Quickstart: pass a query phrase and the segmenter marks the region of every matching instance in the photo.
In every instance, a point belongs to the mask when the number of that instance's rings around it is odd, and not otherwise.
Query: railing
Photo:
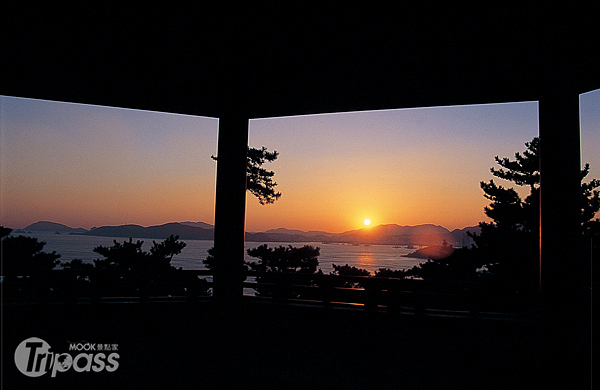
[[[255,296],[243,296],[246,300],[264,301],[276,304],[299,304],[319,306],[327,308],[346,308],[402,314],[515,318],[525,318],[537,315],[538,300],[535,290],[526,286],[472,282],[426,281],[422,280],[315,274],[311,275],[290,273],[249,273],[242,286],[248,291],[257,291]],[[27,276],[4,276],[2,282],[3,304],[44,303],[158,302],[211,300],[213,284],[211,280],[212,272],[207,270],[175,270],[166,273],[148,272],[84,270],[55,270],[33,273]]]
[[[211,297],[212,282],[204,278],[212,276],[212,272],[207,270],[173,270],[169,272],[154,272],[150,271],[138,272],[131,271],[77,270],[64,269],[59,270],[32,272],[25,276],[12,275],[3,277],[2,284],[3,304],[34,303],[137,302],[182,300],[183,299],[192,300]]]
[[[266,276],[270,283],[244,282],[246,288],[258,288],[259,294],[255,299],[268,299],[275,303],[289,303],[312,304],[335,308],[359,308],[366,311],[384,311],[390,313],[407,313],[419,315],[475,316],[486,317],[521,318],[536,316],[538,312],[538,297],[535,287],[512,284],[493,284],[485,282],[433,281],[410,279],[382,278],[366,276],[312,275],[310,283],[306,283],[307,275],[293,274],[251,274],[257,277]]]

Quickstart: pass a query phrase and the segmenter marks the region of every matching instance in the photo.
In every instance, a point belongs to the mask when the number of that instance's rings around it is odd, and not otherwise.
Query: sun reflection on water
[[[365,249],[362,253],[359,254],[358,260],[357,258],[358,267],[361,268],[365,267],[369,267],[374,263],[375,259],[373,254],[371,250],[370,250],[366,248]]]

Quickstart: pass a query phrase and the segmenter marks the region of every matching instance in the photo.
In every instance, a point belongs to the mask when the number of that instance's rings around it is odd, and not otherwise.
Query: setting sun
[[[364,222],[365,225],[367,226],[371,224],[371,223],[370,219],[365,219]]]

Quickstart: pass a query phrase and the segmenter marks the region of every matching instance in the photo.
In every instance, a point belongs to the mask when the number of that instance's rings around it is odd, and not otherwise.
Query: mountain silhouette
[[[193,222],[187,221],[185,222],[178,222],[181,223],[183,225],[198,227],[206,229],[213,229],[214,227],[213,225],[203,222]]]
[[[103,236],[106,237],[129,237],[159,239],[165,239],[172,235],[178,235],[180,239],[213,240],[213,229],[212,225],[202,222],[174,222],[160,225],[145,227],[133,224],[114,226],[93,227],[89,231],[82,228],[75,229],[63,224],[46,221],[39,221],[15,232],[32,231],[47,231],[65,233],[73,235]]]
[[[372,227],[338,233],[330,233],[323,231],[305,231],[282,228],[272,229],[262,232],[246,232],[246,242],[312,242],[356,244],[418,245],[422,246],[441,245],[444,240],[449,244],[455,246],[463,246],[472,244],[472,239],[467,235],[467,231],[479,233],[479,226],[463,228],[451,231],[441,226],[430,224],[407,226],[392,224],[385,224]],[[81,235],[112,237],[126,237],[160,239],[165,239],[172,235],[178,235],[181,240],[212,240],[214,233],[213,225],[203,222],[173,222],[160,225],[145,227],[133,224],[110,226],[94,227],[88,231],[84,229],[75,229],[59,223],[44,221],[39,221],[22,229],[32,231],[49,231]]]
[[[344,242],[364,244],[384,244],[407,245],[440,245],[444,240],[452,245],[461,245],[469,239],[466,233],[468,231],[475,232],[479,232],[479,227],[469,227],[462,229],[457,229],[452,232],[441,226],[431,224],[427,224],[411,226],[403,226],[394,224],[378,225],[372,228],[365,228],[342,233],[340,240]]]
[[[72,228],[63,224],[47,221],[39,221],[29,225],[21,230],[32,231],[50,231],[63,233],[78,232],[84,232],[87,230],[80,228]]]
[[[246,241],[259,242],[314,242],[358,244],[383,244],[406,245],[441,245],[445,239],[447,243],[456,246],[463,246],[472,243],[471,238],[467,236],[467,231],[479,233],[479,226],[468,227],[451,231],[441,226],[430,224],[411,226],[404,226],[393,224],[387,224],[368,228],[348,231],[341,233],[330,233],[319,231],[311,231],[307,232],[282,228],[268,230],[264,232],[246,233]]]
[[[105,226],[96,228],[92,228],[89,232],[84,233],[84,235],[98,236],[148,238],[157,239],[165,239],[172,235],[178,235],[181,240],[189,239],[196,240],[213,240],[213,229],[209,229],[193,226],[186,225],[181,223],[166,223],[168,224],[146,227],[138,225]]]

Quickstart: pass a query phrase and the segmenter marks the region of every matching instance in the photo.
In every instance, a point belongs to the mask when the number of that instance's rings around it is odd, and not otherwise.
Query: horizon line
[[[245,231],[245,233],[264,233],[270,231],[279,230],[298,231],[304,233],[316,233],[320,232],[328,234],[340,234],[364,230],[372,230],[384,226],[412,227],[423,226],[433,226],[443,228],[451,232],[455,230],[463,230],[469,228],[478,227],[480,222],[476,223],[478,224],[466,226],[461,228],[450,229],[442,225],[433,223],[426,223],[411,225],[403,225],[396,223],[384,223],[373,226],[368,226],[356,229],[351,229],[339,232],[331,232],[319,229],[304,230],[300,229],[283,227],[271,228],[261,231]],[[74,228],[63,223],[46,220],[40,220],[21,228],[15,228],[12,230],[25,230],[30,226],[39,223],[49,223],[61,225],[73,230],[82,229],[88,231],[102,227],[138,226],[144,228],[162,226],[175,223],[179,224],[192,223],[196,224],[200,223],[208,225],[214,230],[214,224],[202,221],[174,221],[150,225],[145,226],[140,224],[130,223],[94,226],[88,229],[81,227]]]

